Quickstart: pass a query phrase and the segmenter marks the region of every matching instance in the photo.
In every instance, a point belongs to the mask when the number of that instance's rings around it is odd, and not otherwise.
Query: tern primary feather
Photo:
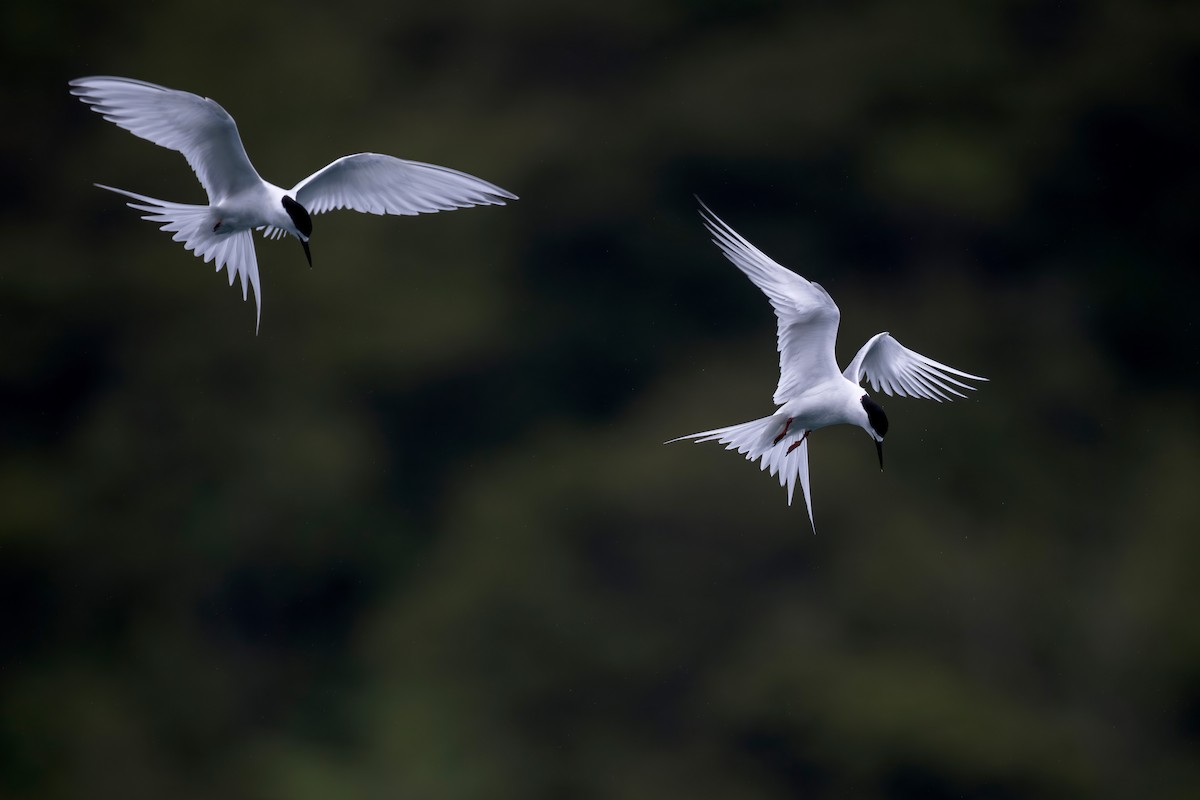
[[[779,407],[773,414],[754,421],[679,437],[668,441],[694,440],[700,442],[715,440],[757,462],[787,487],[789,506],[799,480],[814,532],[808,461],[808,446],[811,431],[837,424],[849,424],[863,428],[875,442],[881,471],[883,467],[882,443],[890,425],[882,408],[859,385],[865,377],[875,391],[945,401],[964,396],[958,389],[975,389],[957,378],[978,381],[988,380],[936,362],[904,347],[887,332],[876,334],[862,347],[844,371],[838,371],[834,348],[841,312],[824,288],[775,262],[743,238],[701,203],[701,214],[714,242],[767,296],[778,318],[778,348],[780,355],[780,378],[773,399]]]
[[[143,218],[157,223],[195,255],[228,270],[230,285],[239,276],[245,300],[249,283],[256,299],[256,330],[261,316],[261,289],[251,230],[263,230],[266,237],[295,236],[301,243],[311,267],[312,215],[343,208],[374,214],[412,215],[483,205],[503,205],[517,196],[480,178],[449,168],[372,153],[361,153],[337,159],[287,190],[261,179],[248,158],[233,118],[215,101],[187,92],[127,78],[96,76],[69,81],[70,91],[109,121],[146,140],[183,154],[208,195],[208,205],[179,204],[100,184],[95,185],[131,198],[127,205],[146,214]]]

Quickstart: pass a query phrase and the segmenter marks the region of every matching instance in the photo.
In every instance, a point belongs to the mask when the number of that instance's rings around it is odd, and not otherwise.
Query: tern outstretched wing
[[[174,90],[150,83],[118,77],[94,76],[69,81],[71,92],[108,120],[141,138],[183,154],[213,203],[262,182],[246,153],[233,118],[216,102],[189,92]]]
[[[463,172],[444,167],[372,153],[361,153],[340,158],[298,183],[292,190],[293,197],[312,214],[345,208],[372,214],[414,215],[482,205],[504,205],[506,200],[518,199],[515,195],[488,182]]]
[[[957,380],[954,376],[977,381],[987,381],[988,379],[963,372],[925,357],[903,346],[886,331],[872,337],[858,352],[843,374],[845,378],[857,384],[867,378],[874,390],[881,390],[890,395],[909,396],[938,400],[954,400],[950,395],[965,397],[956,387],[971,390],[977,388]]]
[[[808,388],[839,376],[834,349],[840,317],[839,309],[830,296],[819,284],[807,280],[769,258],[726,224],[701,202],[702,216],[714,242],[720,247],[728,259],[742,270],[768,297],[778,318],[778,349],[780,353],[780,379],[773,398],[775,403],[781,404],[798,395]]]

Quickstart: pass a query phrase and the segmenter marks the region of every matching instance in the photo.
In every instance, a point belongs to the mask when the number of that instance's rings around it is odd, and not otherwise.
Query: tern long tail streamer
[[[792,504],[795,484],[800,483],[812,527],[815,533],[810,490],[807,431],[788,425],[786,419],[774,414],[753,421],[678,437],[665,443],[692,440],[697,443],[715,441],[725,445],[727,450],[735,450],[752,462],[761,461],[759,468],[778,478],[781,486],[787,487],[788,505]]]

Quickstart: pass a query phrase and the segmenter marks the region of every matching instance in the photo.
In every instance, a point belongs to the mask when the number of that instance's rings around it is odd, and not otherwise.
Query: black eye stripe
[[[292,198],[285,195],[282,200],[282,205],[297,228],[305,237],[310,236],[312,231],[312,223],[310,215],[302,205]]]

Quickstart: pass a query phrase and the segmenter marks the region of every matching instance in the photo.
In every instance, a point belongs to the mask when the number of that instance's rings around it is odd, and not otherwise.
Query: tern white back
[[[209,197],[206,205],[174,203],[101,184],[95,185],[131,198],[127,205],[145,214],[142,218],[156,223],[196,256],[228,270],[230,284],[240,277],[244,300],[252,287],[256,302],[256,330],[261,316],[260,280],[251,230],[262,230],[269,239],[289,235],[299,239],[311,267],[312,215],[343,208],[374,214],[413,215],[484,205],[503,205],[517,196],[491,183],[454,169],[372,153],[361,153],[340,158],[298,182],[289,190],[263,180],[252,166],[232,117],[215,101],[198,95],[128,78],[97,76],[69,81],[70,91],[107,120],[148,141],[183,154]]]
[[[890,426],[885,412],[860,385],[865,377],[874,389],[890,395],[921,397],[940,401],[966,396],[958,389],[975,389],[958,379],[984,381],[988,380],[934,361],[904,347],[887,332],[876,334],[860,349],[845,371],[838,370],[834,350],[841,312],[824,288],[775,262],[743,238],[701,203],[701,215],[715,243],[766,295],[778,318],[777,340],[780,357],[780,378],[772,400],[779,406],[773,414],[752,421],[688,435],[669,440],[717,441],[757,462],[787,488],[790,506],[797,481],[801,486],[814,532],[807,451],[813,430],[843,423],[862,428],[874,441],[881,471],[883,466],[882,444]]]

